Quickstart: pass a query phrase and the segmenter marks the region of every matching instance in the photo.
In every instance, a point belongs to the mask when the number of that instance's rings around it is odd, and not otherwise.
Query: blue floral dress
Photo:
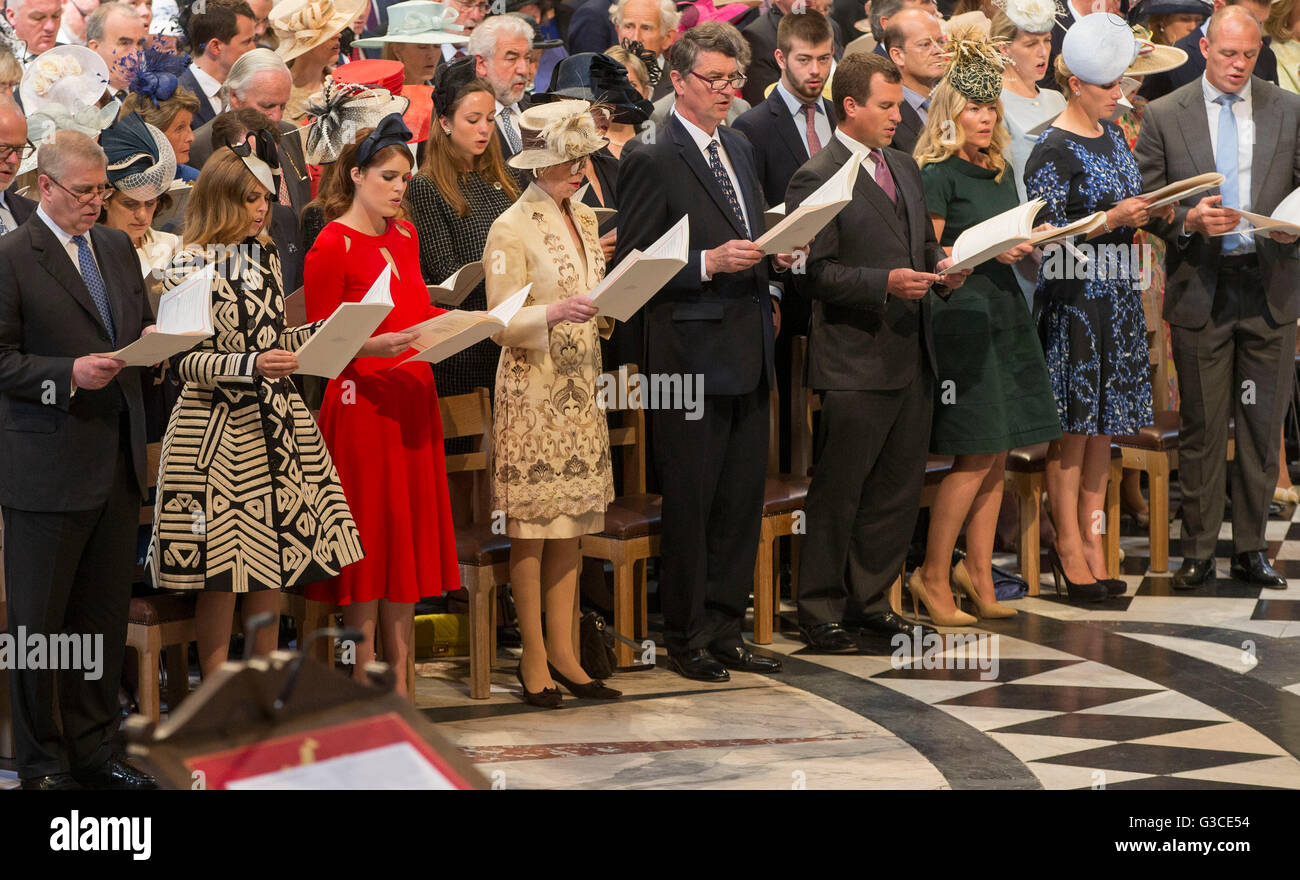
[[[1063,432],[1088,435],[1120,435],[1133,433],[1153,420],[1149,357],[1140,288],[1144,281],[1141,252],[1133,243],[1135,229],[1122,227],[1087,241],[1076,240],[1075,248],[1089,259],[1084,264],[1058,244],[1046,248],[1034,303],[1040,309],[1039,328]],[[1085,137],[1053,127],[1042,133],[1028,160],[1025,173],[1027,194],[1047,202],[1037,221],[1063,225],[1141,193],[1141,174],[1119,126],[1104,121],[1100,137]]]

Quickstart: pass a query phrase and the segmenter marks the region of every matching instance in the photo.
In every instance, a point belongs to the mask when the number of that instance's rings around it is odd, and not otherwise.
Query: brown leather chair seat
[[[1155,424],[1141,428],[1136,434],[1115,437],[1114,442],[1122,446],[1126,446],[1159,451],[1163,451],[1176,449],[1178,444],[1180,421],[1179,413],[1175,411],[1162,411],[1155,414]]]
[[[763,516],[772,516],[802,508],[806,504],[808,489],[811,482],[810,478],[784,474],[770,474],[766,476]]]
[[[659,533],[661,529],[662,497],[656,494],[635,494],[618,497],[610,504],[605,513],[605,525],[599,536],[622,540],[646,536]]]
[[[1006,460],[1006,471],[1018,473],[1039,473],[1044,472],[1048,453],[1049,443],[1043,442],[1013,449],[1008,452]]]
[[[177,592],[131,598],[129,609],[129,622],[135,624],[153,626],[168,622],[187,619],[195,616],[197,593],[181,593]]]
[[[509,560],[510,538],[504,534],[498,534],[493,531],[491,522],[456,528],[455,535],[458,563],[474,566],[489,566]]]

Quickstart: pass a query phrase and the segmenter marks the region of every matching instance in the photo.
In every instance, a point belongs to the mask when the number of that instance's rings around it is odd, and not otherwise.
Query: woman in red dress
[[[391,357],[359,357],[327,385],[318,425],[334,460],[367,556],[330,580],[308,586],[308,598],[342,605],[345,625],[360,629],[367,637],[356,648],[355,675],[361,680],[365,664],[374,658],[374,638],[377,620],[387,660],[398,672],[398,691],[405,693],[405,666],[412,639],[414,602],[460,588],[445,466],[439,403],[429,363],[401,364],[417,334],[400,332],[445,311],[432,306],[420,272],[418,241],[411,223],[396,219],[413,166],[406,142],[411,136],[398,114],[386,116],[374,130],[358,132],[358,142],[345,148],[336,162],[340,194],[324,206],[326,225],[305,260],[305,297],[311,320],[327,318],[341,302],[359,302],[386,265],[392,268],[391,295],[395,307],[375,333],[389,337]]]

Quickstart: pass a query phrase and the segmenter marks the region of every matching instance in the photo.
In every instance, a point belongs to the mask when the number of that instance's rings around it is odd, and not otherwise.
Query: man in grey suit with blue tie
[[[1279,438],[1292,387],[1297,320],[1300,316],[1300,260],[1294,235],[1279,232],[1251,234],[1239,211],[1268,215],[1300,184],[1300,98],[1252,75],[1262,44],[1261,27],[1247,11],[1234,5],[1213,14],[1201,45],[1206,61],[1205,75],[1147,106],[1136,152],[1147,191],[1200,173],[1217,171],[1226,177],[1218,195],[1190,197],[1177,207],[1173,221],[1152,226],[1168,243],[1164,317],[1169,323],[1180,392],[1179,474],[1182,491],[1182,565],[1174,577],[1175,589],[1194,589],[1215,578],[1214,552],[1224,512],[1225,488],[1230,472],[1233,509],[1233,578],[1263,587],[1286,588],[1286,580],[1268,564],[1264,531],[1279,465]],[[1226,459],[1229,416],[1235,416],[1235,457],[1229,469]]]

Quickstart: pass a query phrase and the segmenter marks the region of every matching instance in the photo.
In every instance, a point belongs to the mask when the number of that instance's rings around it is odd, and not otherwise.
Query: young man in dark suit
[[[107,186],[104,152],[88,136],[65,129],[38,150],[40,207],[17,231],[0,238],[0,505],[4,514],[5,570],[10,634],[47,639],[58,633],[98,644],[98,668],[70,668],[9,669],[18,771],[24,788],[153,788],[153,781],[113,755],[113,742],[119,716],[117,696],[125,643],[139,509],[146,490],[145,419],[138,371],[97,353],[116,351],[153,329],[137,255],[125,233],[95,224]]]
[[[855,54],[841,61],[831,84],[839,122],[833,142],[794,174],[785,201],[792,210],[850,161],[861,161],[852,201],[814,239],[805,275],[794,275],[797,291],[813,299],[808,381],[823,397],[814,473],[807,500],[807,535],[800,561],[799,622],[810,644],[818,650],[849,653],[858,649],[846,627],[883,637],[910,633],[914,626],[888,608],[887,589],[900,572],[918,512],[930,432],[935,365],[927,299],[934,286],[959,287],[967,274],[941,275],[951,262],[934,237],[918,168],[910,156],[886,147],[894,137],[903,96],[900,73],[892,62],[873,54]]]
[[[205,6],[193,10],[189,18],[187,31],[194,60],[179,78],[179,84],[199,97],[200,106],[191,119],[191,129],[199,128],[225,109],[219,92],[235,61],[245,53],[255,48],[255,14],[244,0],[208,0]]]
[[[741,636],[758,543],[767,459],[768,401],[773,379],[774,309],[768,287],[768,260],[754,242],[763,221],[764,202],[751,146],[744,137],[721,125],[743,76],[737,60],[746,49],[734,27],[710,21],[684,32],[669,50],[670,78],[678,99],[672,115],[647,142],[631,141],[621,160],[618,182],[622,220],[614,265],[634,248],[645,248],[689,213],[690,223],[688,264],[645,306],[647,372],[703,382],[703,405],[693,413],[664,402],[652,413],[656,458],[663,498],[660,592],[664,616],[664,636],[672,668],[688,678],[712,682],[729,680],[728,668],[759,672],[779,672],[780,662],[750,653]],[[777,261],[785,269],[792,261],[788,256]]]
[[[770,8],[742,30],[742,34],[751,49],[751,63],[745,71],[748,79],[741,96],[752,105],[757,106],[765,99],[768,88],[780,78],[781,70],[775,58],[775,53],[779,47],[779,29],[782,22],[792,15],[798,16],[807,13],[822,14],[810,7],[791,13],[796,0],[774,0]],[[834,58],[838,60],[844,51],[844,41],[839,28],[833,21],[826,19],[831,29]]]

